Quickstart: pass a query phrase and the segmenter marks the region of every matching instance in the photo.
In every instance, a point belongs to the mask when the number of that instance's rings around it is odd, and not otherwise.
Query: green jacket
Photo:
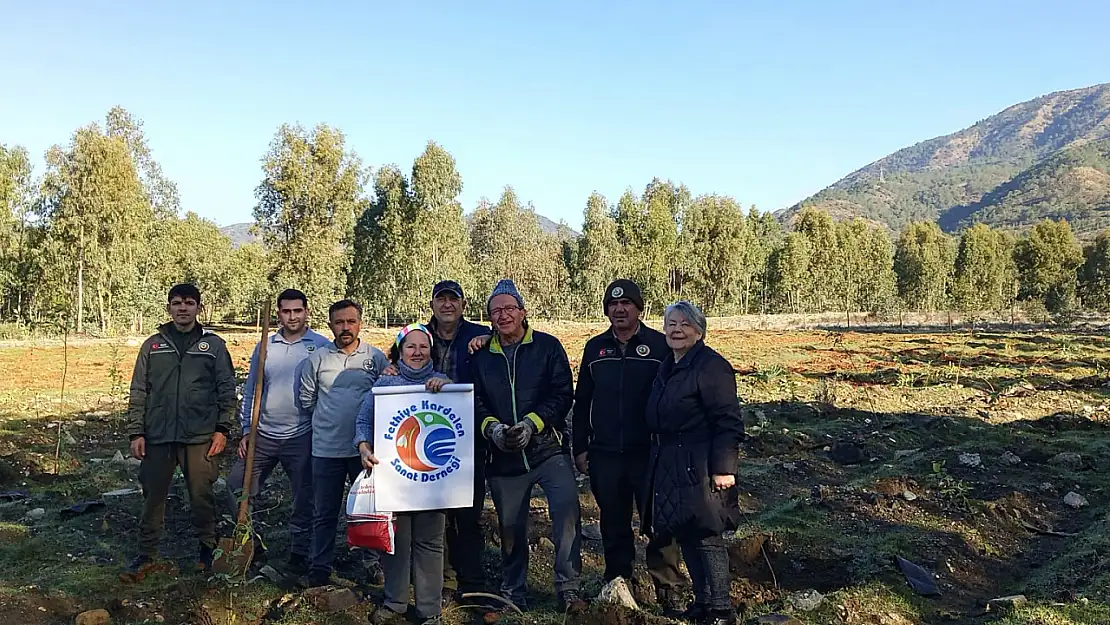
[[[128,427],[129,438],[145,437],[147,444],[175,443],[198,444],[210,440],[214,431],[229,433],[234,426],[237,406],[236,383],[234,368],[224,340],[207,330],[192,334],[181,352],[170,338],[171,324],[165,324],[141,346],[136,362],[130,388]]]

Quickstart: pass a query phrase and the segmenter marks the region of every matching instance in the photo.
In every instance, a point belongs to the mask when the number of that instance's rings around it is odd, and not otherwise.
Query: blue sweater
[[[428,379],[435,377],[450,381],[448,377],[433,370],[431,360],[419,369],[414,369],[402,362],[398,362],[399,375],[393,376],[385,375],[379,376],[373,387],[424,385]],[[374,394],[371,390],[365,394],[357,417],[353,444],[356,450],[361,442],[368,442],[373,448],[374,400]]]

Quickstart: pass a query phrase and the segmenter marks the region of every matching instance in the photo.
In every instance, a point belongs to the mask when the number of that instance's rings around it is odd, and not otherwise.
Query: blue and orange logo
[[[397,456],[390,461],[390,465],[399,474],[414,482],[424,483],[436,481],[446,477],[461,467],[461,462],[457,452],[457,443],[466,433],[463,422],[457,413],[450,407],[423,399],[418,405],[414,404],[399,410],[391,417],[384,435],[385,440],[393,442]]]
[[[406,418],[398,427],[396,438],[396,448],[400,461],[413,470],[423,472],[430,472],[446,466],[454,456],[456,436],[455,430],[447,418],[436,412],[427,411],[415,414]]]

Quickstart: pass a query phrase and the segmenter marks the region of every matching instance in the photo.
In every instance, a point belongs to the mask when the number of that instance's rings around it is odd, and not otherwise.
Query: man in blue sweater
[[[447,510],[445,550],[443,561],[443,602],[445,607],[465,593],[484,591],[486,586],[482,562],[485,543],[480,523],[485,497],[485,464],[486,446],[480,436],[476,442],[474,476],[474,498],[472,507]],[[461,286],[454,280],[443,280],[433,287],[431,300],[432,318],[426,326],[436,335],[432,344],[432,360],[435,371],[445,375],[456,383],[468,384],[474,382],[468,345],[471,340],[480,336],[489,336],[490,329],[464,319],[466,303]]]
[[[307,327],[308,309],[307,297],[299,290],[287,289],[277,297],[277,306],[280,329],[270,336],[263,378],[262,398],[253,469],[251,496],[255,496],[274,469],[280,464],[290,480],[293,498],[292,512],[289,521],[290,541],[286,572],[298,576],[307,574],[311,546],[313,507],[311,452],[312,430],[311,413],[301,407],[297,394],[304,362],[314,352],[327,346],[331,341]],[[239,458],[228,477],[227,504],[232,518],[236,515],[243,485],[260,346],[256,346],[251,359],[249,373],[244,386],[240,414],[243,436],[238,448]],[[261,544],[256,543],[255,558],[261,560],[264,553]]]

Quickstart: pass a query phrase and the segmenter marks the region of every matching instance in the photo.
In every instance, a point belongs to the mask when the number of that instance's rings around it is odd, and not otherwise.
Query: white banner
[[[473,505],[474,445],[473,386],[469,384],[448,384],[438,393],[427,392],[423,386],[374,387],[374,452],[380,463],[375,469],[377,508],[382,511],[399,512],[469,507]]]

